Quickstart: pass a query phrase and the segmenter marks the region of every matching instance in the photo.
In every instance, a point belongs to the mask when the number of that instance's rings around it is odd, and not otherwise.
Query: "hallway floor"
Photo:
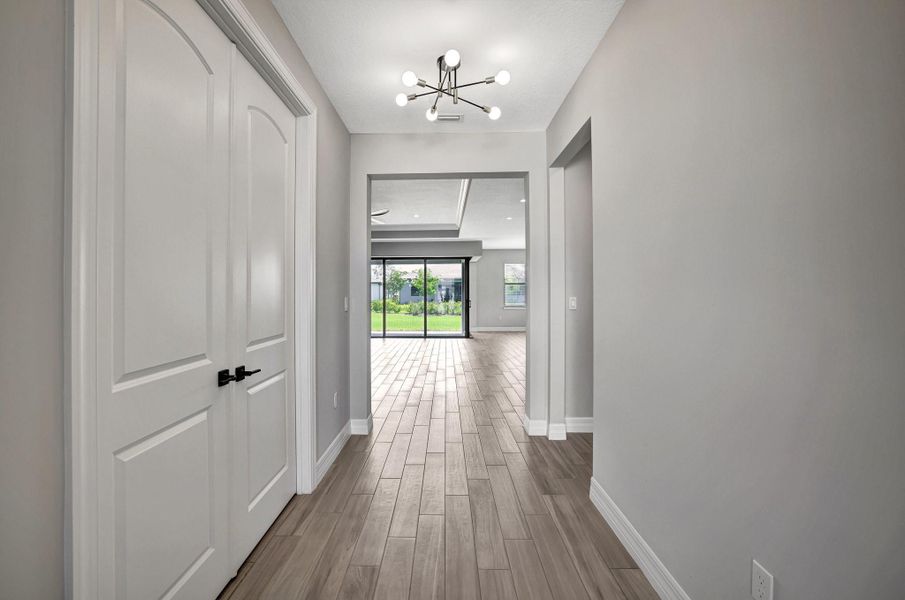
[[[525,394],[525,334],[485,333],[470,339],[372,339],[372,435],[352,437],[313,495],[294,497],[220,598],[405,599],[476,598],[654,600],[658,596],[588,498],[592,455],[591,434],[569,434],[569,440],[553,442],[541,437],[527,437],[521,424]]]

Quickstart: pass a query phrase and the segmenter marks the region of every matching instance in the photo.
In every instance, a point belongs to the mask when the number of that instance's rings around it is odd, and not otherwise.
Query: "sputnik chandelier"
[[[405,71],[402,76],[402,83],[407,87],[417,86],[431,90],[422,93],[410,94],[401,93],[396,96],[396,104],[401,107],[407,106],[408,102],[424,96],[433,96],[433,102],[426,112],[426,118],[432,122],[436,121],[439,115],[437,105],[442,96],[450,96],[454,105],[462,101],[485,112],[492,121],[500,118],[501,112],[500,108],[496,106],[489,107],[480,105],[459,96],[459,89],[476,85],[497,83],[506,86],[510,80],[510,73],[503,69],[495,75],[471,83],[457,84],[457,73],[461,63],[459,51],[451,49],[437,59],[438,71],[438,82],[436,86],[431,85],[411,71]]]

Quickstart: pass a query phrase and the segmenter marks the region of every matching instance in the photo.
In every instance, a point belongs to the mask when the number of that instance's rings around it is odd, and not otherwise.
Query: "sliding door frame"
[[[385,339],[390,338],[470,338],[470,282],[469,275],[470,257],[372,257],[370,262],[380,261],[382,268],[381,292],[382,308],[382,330],[380,335],[375,335],[373,329],[370,333],[371,338]],[[422,263],[422,276],[426,279],[427,275],[428,261],[462,261],[462,331],[458,334],[445,334],[441,333],[428,335],[428,325],[427,294],[422,294],[423,314],[423,329],[421,334],[404,334],[387,336],[386,325],[386,277],[387,261]],[[426,281],[421,281],[422,289],[426,292]]]

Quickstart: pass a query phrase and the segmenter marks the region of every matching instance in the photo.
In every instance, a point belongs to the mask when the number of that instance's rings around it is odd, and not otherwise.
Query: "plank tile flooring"
[[[653,600],[659,597],[588,498],[592,450],[591,434],[570,434],[567,442],[527,436],[521,426],[525,395],[525,334],[485,333],[470,339],[372,339],[372,409],[374,428],[370,435],[352,437],[313,495],[294,497],[219,598],[233,600],[252,598],[302,599],[562,599]]]

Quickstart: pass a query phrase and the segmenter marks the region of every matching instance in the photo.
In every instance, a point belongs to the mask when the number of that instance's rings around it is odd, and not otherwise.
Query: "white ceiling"
[[[505,179],[472,179],[459,237],[466,239],[482,239],[484,249],[525,249],[525,205],[519,201],[525,197],[525,179],[517,179],[507,178]]]
[[[400,179],[388,180],[376,179],[371,181],[371,211],[389,209],[391,213],[377,218],[387,225],[409,225],[426,226],[431,224],[450,225],[457,223],[459,197],[462,179]]]
[[[453,228],[457,226],[457,212],[461,179],[399,179],[395,180],[371,180],[371,210],[389,208],[391,212],[379,218],[383,225],[372,225],[373,231],[401,229],[416,231],[422,226],[429,230],[440,227]],[[458,237],[462,239],[481,240],[485,249],[525,249],[525,203],[520,202],[525,196],[525,183],[523,178],[477,178],[471,180]]]
[[[544,130],[623,4],[621,0],[272,0],[338,112],[352,133],[525,131]],[[462,96],[483,105],[498,105],[503,116],[494,122],[476,108],[444,98],[439,105],[441,113],[462,113],[466,117],[459,123],[428,122],[423,114],[430,104],[427,98],[419,99],[400,109],[393,100],[399,92],[413,93],[427,90],[403,87],[400,80],[402,72],[410,69],[435,86],[437,75],[436,58],[450,48],[458,49],[463,59],[458,75],[460,84],[482,79],[506,68],[513,76],[509,86],[481,85],[462,91]]]

